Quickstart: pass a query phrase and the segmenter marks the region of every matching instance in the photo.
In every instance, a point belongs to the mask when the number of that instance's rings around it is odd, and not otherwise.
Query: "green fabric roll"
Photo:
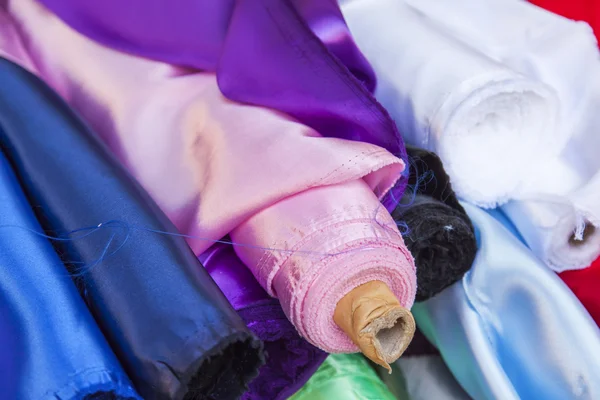
[[[331,354],[306,384],[294,395],[289,399],[294,400],[330,400],[334,399],[355,400],[397,400],[395,398],[361,354]]]

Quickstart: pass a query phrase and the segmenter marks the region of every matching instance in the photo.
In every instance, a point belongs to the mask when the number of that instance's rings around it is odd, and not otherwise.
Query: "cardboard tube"
[[[357,287],[351,291],[338,302],[334,314],[334,321],[351,339],[366,357],[387,369],[391,373],[390,364],[397,360],[407,348],[413,337],[415,330],[415,321],[410,311],[400,305],[398,300],[385,283],[378,281],[372,281]]]

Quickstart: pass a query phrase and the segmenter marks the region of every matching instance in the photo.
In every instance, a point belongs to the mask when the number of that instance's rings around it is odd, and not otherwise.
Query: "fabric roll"
[[[220,93],[215,74],[185,71],[169,65],[127,55],[99,45],[65,25],[62,21],[33,1],[25,0],[12,4],[11,15],[19,27],[28,51],[42,75],[92,126],[181,232],[187,236],[190,247],[199,255],[224,236],[230,233],[237,254],[269,295],[278,298],[286,315],[305,339],[326,352],[351,352],[359,349],[332,320],[336,303],[354,288],[371,281],[380,280],[391,289],[403,307],[409,309],[413,303],[416,284],[414,263],[391,216],[379,202],[394,185],[404,170],[404,162],[383,148],[363,142],[327,137],[287,116],[272,110],[230,102]]]
[[[600,7],[594,0],[530,0],[529,2],[552,12],[573,20],[583,21],[589,24],[594,31],[596,38],[600,39]]]
[[[404,356],[394,363],[395,370],[393,374],[389,374],[381,368],[377,368],[377,372],[380,377],[397,399],[402,400],[470,400],[471,398],[456,381],[441,357],[437,355],[428,356],[408,357]]]
[[[481,206],[492,207],[504,203],[521,192],[524,179],[523,172],[532,168],[531,152],[555,155],[562,140],[554,129],[557,104],[555,93],[547,86],[524,76],[446,34],[439,26],[409,6],[404,1],[388,0],[356,0],[343,5],[342,10],[357,44],[371,63],[378,77],[376,97],[391,113],[407,143],[436,152],[444,162],[445,169],[452,178],[453,187],[459,196]]]
[[[595,399],[600,395],[599,368],[595,355],[600,349],[600,334],[598,328],[576,298],[561,280],[535,257],[519,238],[516,230],[504,215],[495,210],[489,213],[463,202],[464,207],[475,226],[479,250],[473,266],[463,279],[428,301],[416,304],[413,311],[422,331],[440,351],[450,370],[470,396],[476,399],[523,399],[527,398],[564,399],[568,398]]]
[[[475,0],[461,0],[449,5],[437,0],[414,1],[405,0],[413,7],[436,23],[450,35],[461,40],[497,61],[505,64],[533,79],[539,80],[551,86],[557,93],[560,105],[560,117],[557,123],[561,153],[546,160],[537,150],[529,154],[530,159],[535,160],[534,167],[522,175],[530,177],[526,192],[514,202],[507,204],[504,209],[534,252],[556,271],[586,268],[600,253],[600,233],[597,228],[600,215],[597,199],[600,195],[600,179],[594,179],[600,172],[600,161],[593,151],[599,143],[595,130],[600,122],[596,108],[600,97],[600,59],[595,38],[589,26],[566,19],[524,2],[507,2],[503,0],[487,0],[485,5]],[[509,23],[511,30],[504,29]]]
[[[23,193],[8,161],[0,151],[0,266],[0,362],[0,391],[4,399],[57,399],[74,400],[102,396],[116,400],[131,400],[140,399],[103,336],[50,242],[40,235],[42,231]]]
[[[600,96],[600,63],[596,40],[589,26],[566,19],[524,2],[507,2],[503,0],[487,0],[484,7],[479,1],[461,0],[450,7],[443,2],[432,0],[420,2],[406,0],[413,7],[441,26],[448,34],[470,45],[495,60],[503,63],[531,78],[544,82],[554,89],[558,96],[560,107],[557,125],[560,153],[548,159],[537,151],[530,152],[529,158],[534,162],[532,168],[523,174],[529,181],[523,194],[503,208],[505,212],[517,227],[531,249],[555,271],[586,268],[600,253],[600,234],[596,228],[600,213],[596,200],[600,195],[600,180],[592,179],[600,170],[600,161],[593,151],[599,143],[595,130],[600,122],[596,109]],[[504,29],[507,24],[511,26],[510,30]]]
[[[452,189],[449,178],[440,159],[435,153],[409,146],[407,152],[411,165],[408,189],[400,204],[391,215],[398,224],[405,224],[404,241],[415,259],[417,270],[417,288],[416,301],[423,301],[434,296],[445,288],[457,281],[471,268],[477,249],[473,226]]]
[[[142,396],[146,399],[172,399],[193,398],[197,394],[220,399],[232,399],[240,396],[263,362],[261,343],[251,334],[172,225],[144,191],[118,164],[94,135],[64,102],[38,78],[7,60],[0,59],[0,124],[0,146],[14,167],[17,176],[43,227],[49,235],[73,239],[56,241],[55,245],[65,264],[69,266],[96,320]]]
[[[388,113],[374,98],[371,93],[375,86],[375,78],[371,67],[354,43],[335,0],[240,0],[180,1],[175,7],[170,0],[128,1],[109,0],[98,4],[67,0],[42,0],[44,4],[77,31],[109,47],[155,60],[216,73],[220,89],[228,99],[282,111],[325,136],[368,142],[385,148],[405,161],[406,155],[402,139]],[[401,176],[390,197],[386,196],[383,203],[392,211],[406,186],[406,178]]]
[[[600,259],[596,259],[589,268],[573,271],[566,271],[559,274],[560,277],[573,292],[588,311],[598,326],[600,326],[600,296],[597,289],[600,283]]]
[[[240,261],[231,245],[219,243],[214,245],[200,256],[200,260],[234,308],[244,320],[251,331],[263,341],[266,355],[266,364],[260,368],[258,377],[250,383],[248,392],[243,395],[241,399],[254,400],[268,399],[279,400],[287,399],[306,383],[326,357],[327,354],[303,340],[286,317],[278,301],[265,292],[248,269]]]
[[[496,163],[478,148],[469,153],[480,161],[470,169],[474,175],[482,171],[481,165],[502,165],[503,171],[518,165],[516,171],[521,177],[521,186],[506,200],[515,199],[503,209],[517,227],[533,251],[555,271],[586,268],[600,254],[600,235],[594,222],[600,213],[597,205],[591,211],[583,205],[593,203],[600,194],[600,180],[591,181],[600,169],[600,161],[593,151],[599,141],[594,133],[599,121],[596,106],[600,100],[600,65],[596,41],[588,25],[566,19],[522,1],[489,0],[484,3],[474,0],[462,0],[451,3],[435,0],[397,2],[396,8],[408,9],[443,34],[446,39],[457,41],[532,80],[545,83],[555,93],[559,108],[554,113],[557,118],[544,131],[531,130],[522,125],[524,137],[506,136],[498,138],[517,152],[493,144],[493,152],[504,159],[504,154],[512,154],[508,162]],[[541,131],[544,143],[551,143],[552,152],[532,144]],[[460,187],[456,185],[458,193],[470,201],[483,206],[496,205],[483,203],[460,192]],[[462,173],[446,164],[449,173],[457,184],[456,175]],[[405,108],[411,113],[419,115],[419,108]],[[502,181],[488,180],[499,188],[503,186]],[[528,165],[520,164],[520,159],[528,160]],[[360,45],[360,34],[354,31]],[[437,76],[446,76],[439,73],[440,69],[436,69]],[[377,62],[370,58],[377,70]],[[346,15],[353,30],[352,20]],[[464,152],[458,151],[462,158]]]
[[[334,398],[353,400],[371,399],[386,400],[395,400],[394,396],[380,379],[363,356],[358,354],[331,354],[315,374],[300,391],[290,398],[290,400],[324,400]]]

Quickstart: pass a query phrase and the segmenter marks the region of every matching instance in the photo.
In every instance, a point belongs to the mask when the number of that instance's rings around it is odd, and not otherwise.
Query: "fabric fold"
[[[407,143],[436,152],[442,159],[458,195],[478,205],[492,207],[506,202],[520,193],[524,182],[523,171],[531,169],[531,152],[555,154],[560,150],[559,144],[564,142],[554,129],[557,107],[556,95],[551,88],[527,77],[473,49],[469,44],[455,40],[422,13],[408,6],[405,1],[385,0],[357,0],[342,5],[342,11],[361,51],[367,56],[379,78],[375,96],[391,113]]]
[[[263,341],[266,355],[266,364],[259,369],[259,376],[250,383],[248,392],[243,395],[241,399],[254,400],[268,399],[279,400],[287,399],[301,387],[313,374],[326,357],[327,354],[308,343],[300,337],[283,312],[278,300],[269,296],[262,288],[236,255],[232,245],[219,243],[214,245],[199,257],[204,266],[237,312],[244,320],[251,331]]]
[[[51,244],[43,235],[42,230],[22,191],[9,163],[0,151],[0,347],[2,355],[0,359],[0,390],[3,398],[24,400],[53,399],[77,400],[97,396],[105,396],[115,400],[141,400],[102,334]],[[30,109],[31,115],[36,116],[35,110]]]
[[[325,400],[333,398],[338,398],[348,400],[376,399],[381,400],[394,400],[395,398],[380,379],[364,357],[358,354],[333,354],[328,357],[320,368],[300,391],[290,398],[290,400]]]
[[[11,11],[40,73],[94,128],[183,234],[196,254],[200,254],[225,235],[231,233],[236,252],[269,294],[276,296],[281,302],[285,313],[302,335],[314,345],[328,351],[354,351],[358,350],[333,322],[333,309],[337,300],[362,283],[379,279],[387,283],[407,309],[413,304],[415,285],[414,264],[391,217],[379,202],[395,184],[404,170],[404,162],[383,148],[364,142],[328,137],[280,113],[259,107],[238,104],[222,97],[214,74],[185,71],[172,66],[126,55],[101,46],[72,30],[59,19],[32,1],[20,1],[13,4]],[[344,277],[332,291],[328,286],[336,271],[344,270]],[[318,307],[313,296],[324,297],[327,288],[327,307]],[[299,235],[312,235],[316,242],[308,244],[299,240]],[[298,314],[304,306],[317,315]],[[291,274],[306,271],[299,280]],[[291,260],[284,266],[280,261],[287,257]],[[351,241],[346,248],[342,239]]]
[[[518,233],[505,216],[496,210],[489,213],[463,202],[463,205],[475,227],[479,248],[473,267],[463,279],[429,300],[415,305],[413,312],[421,330],[439,350],[451,371],[470,396],[476,399],[506,399],[541,398],[552,400],[569,398],[594,399],[600,395],[600,383],[596,378],[600,373],[595,355],[600,349],[600,335],[597,327],[584,308],[560,279],[536,258],[518,237]]]
[[[247,383],[257,375],[258,367],[263,363],[261,343],[250,333],[173,226],[146,193],[121,167],[94,135],[57,94],[36,77],[9,61],[0,59],[0,126],[0,145],[13,166],[16,174],[45,231],[50,235],[65,238],[54,243],[64,262],[69,268],[100,327],[142,396],[147,399],[175,399],[192,398],[197,393],[221,399],[237,398],[245,391]]]
[[[240,0],[180,1],[175,7],[169,0],[153,0],[150,7],[145,1],[128,1],[108,0],[98,4],[67,0],[43,0],[43,4],[79,32],[106,46],[138,56],[215,73],[221,90],[228,99],[285,112],[324,136],[363,141],[383,147],[405,161],[406,155],[402,139],[388,113],[372,96],[375,80],[373,70],[356,46],[335,0]],[[391,194],[383,200],[389,211],[394,208],[406,185],[406,178],[401,175]]]
[[[461,279],[465,272],[471,268],[477,249],[474,229],[469,218],[457,198],[450,183],[450,177],[446,174],[442,162],[435,153],[411,146],[406,146],[410,164],[409,186],[400,204],[392,214],[396,223],[402,226],[404,241],[414,258],[417,271],[417,290],[416,301],[423,301],[434,296],[448,286]]]

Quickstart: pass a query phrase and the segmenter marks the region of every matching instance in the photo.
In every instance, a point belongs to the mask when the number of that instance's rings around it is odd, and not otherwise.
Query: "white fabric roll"
[[[404,0],[413,10],[426,16],[449,36],[467,43],[485,55],[533,79],[543,81],[556,91],[560,105],[557,146],[562,150],[557,157],[545,158],[543,154],[532,152],[529,157],[535,162],[532,169],[525,172],[529,179],[517,201],[507,204],[504,209],[533,251],[555,271],[585,268],[600,255],[600,175],[600,159],[598,152],[600,145],[598,106],[600,102],[600,58],[594,33],[586,23],[572,21],[525,2],[507,2],[503,0],[455,0],[448,2],[441,0]]]
[[[563,140],[557,136],[556,124],[557,102],[554,91],[542,83],[528,78],[482,54],[468,45],[450,37],[429,19],[400,0],[355,0],[342,5],[342,10],[357,43],[373,66],[378,76],[376,96],[396,121],[405,140],[409,143],[437,152],[442,159],[459,196],[484,207],[493,207],[518,196],[523,190],[523,172],[532,169],[530,155],[533,151],[549,155],[557,153]]]

